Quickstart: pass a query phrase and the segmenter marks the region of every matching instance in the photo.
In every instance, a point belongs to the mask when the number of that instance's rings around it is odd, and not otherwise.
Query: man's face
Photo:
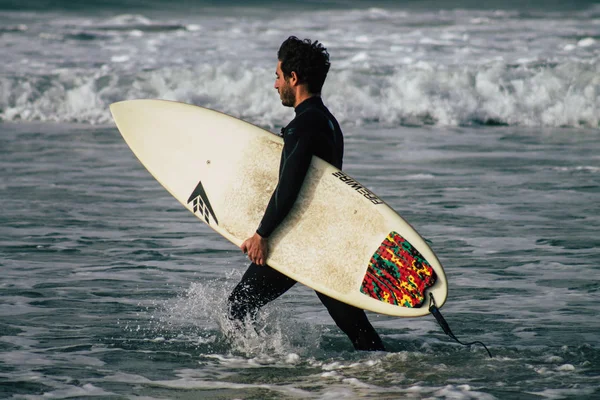
[[[281,69],[281,61],[279,61],[277,65],[276,72],[276,78],[274,87],[278,92],[283,105],[285,106],[292,107],[295,105],[295,94],[288,79],[286,80],[283,73]]]

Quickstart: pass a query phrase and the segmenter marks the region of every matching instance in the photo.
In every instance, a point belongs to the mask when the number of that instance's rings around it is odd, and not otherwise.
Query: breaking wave
[[[511,65],[500,63],[465,67],[438,65],[423,62],[391,68],[387,71],[375,71],[368,69],[342,69],[332,70],[324,89],[325,102],[343,124],[377,124],[381,126],[416,125],[460,126],[477,124],[540,127],[600,127],[600,65],[590,62],[571,61],[558,64]],[[128,99],[156,98],[180,101],[216,109],[268,128],[283,124],[291,117],[290,110],[281,106],[277,93],[272,88],[272,69],[226,62],[219,65],[199,65],[192,67],[167,67],[135,73],[113,70],[107,66],[93,70],[62,69],[48,75],[0,75],[0,118],[4,121],[48,121],[104,124],[112,121],[108,107],[112,102]]]

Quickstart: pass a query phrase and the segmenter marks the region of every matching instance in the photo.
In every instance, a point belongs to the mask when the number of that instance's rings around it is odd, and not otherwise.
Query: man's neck
[[[294,108],[297,108],[300,104],[309,99],[313,97],[319,97],[319,95],[315,94],[307,93],[302,94],[304,95],[298,95],[296,96],[296,100],[294,106]]]
[[[296,86],[295,87],[295,99],[294,108],[295,108],[300,104],[306,100],[312,97],[319,96],[318,94],[314,94],[312,93],[308,90],[308,86],[305,82]]]

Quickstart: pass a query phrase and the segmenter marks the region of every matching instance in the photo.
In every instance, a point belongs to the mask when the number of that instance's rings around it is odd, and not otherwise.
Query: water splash
[[[205,347],[215,354],[231,353],[259,359],[288,359],[291,354],[310,352],[319,344],[320,330],[316,327],[294,321],[292,317],[272,303],[262,308],[256,321],[234,321],[228,318],[227,304],[230,288],[221,281],[217,282],[193,282],[189,288],[174,299],[159,304],[151,317],[150,330],[160,341],[167,337],[185,341],[192,345]]]

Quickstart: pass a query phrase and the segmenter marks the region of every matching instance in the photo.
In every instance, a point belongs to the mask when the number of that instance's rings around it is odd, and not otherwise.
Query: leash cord
[[[429,293],[430,301],[429,309],[430,313],[434,316],[436,320],[444,332],[450,337],[458,343],[464,346],[470,346],[475,344],[479,344],[484,347],[488,354],[490,358],[493,358],[492,354],[484,343],[480,341],[476,341],[467,343],[462,342],[454,335],[449,326],[436,305],[435,300],[432,293]]]

